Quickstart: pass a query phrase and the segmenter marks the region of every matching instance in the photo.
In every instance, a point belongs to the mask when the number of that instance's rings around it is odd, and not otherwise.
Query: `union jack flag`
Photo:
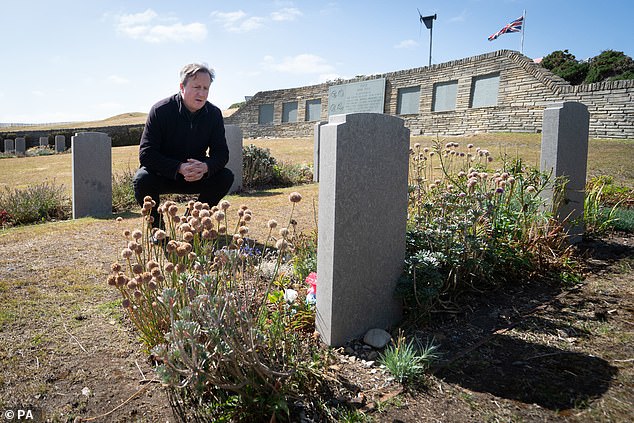
[[[496,39],[501,35],[506,33],[517,32],[521,32],[524,19],[524,15],[511,22],[495,33],[488,37],[488,41],[492,41]]]

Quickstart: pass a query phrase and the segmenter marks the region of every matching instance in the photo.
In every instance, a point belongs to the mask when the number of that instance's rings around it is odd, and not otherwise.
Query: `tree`
[[[587,61],[579,61],[567,50],[557,50],[544,57],[542,60],[541,65],[572,84],[577,85],[582,83],[586,84],[611,80],[634,79],[634,60],[622,52],[607,50]]]
[[[543,58],[541,64],[545,68],[550,70],[555,74],[561,77],[573,85],[577,85],[583,82],[588,72],[589,65],[585,62],[581,62],[577,61],[574,55],[568,52],[568,50],[559,50],[551,53]]]
[[[589,60],[589,71],[583,83],[591,83],[609,80],[634,79],[634,60],[622,52],[611,50],[607,50]]]

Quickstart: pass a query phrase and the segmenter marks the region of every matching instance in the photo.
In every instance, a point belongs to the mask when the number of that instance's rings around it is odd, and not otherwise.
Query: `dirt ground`
[[[332,399],[362,411],[369,420],[378,422],[555,421],[588,422],[630,422],[634,413],[634,236],[615,236],[582,244],[581,250],[587,258],[588,274],[582,284],[564,289],[534,283],[468,299],[467,313],[437,313],[417,329],[421,338],[436,340],[443,354],[426,380],[414,386],[400,386],[368,359],[360,359],[353,348],[338,350],[332,372],[341,382],[341,398]],[[0,409],[6,419],[8,410],[31,410],[38,421],[69,422],[176,422],[164,392],[154,376],[135,332],[115,302],[117,295],[104,282],[110,266],[122,244],[121,226],[111,220],[81,220],[20,228],[0,233]]]

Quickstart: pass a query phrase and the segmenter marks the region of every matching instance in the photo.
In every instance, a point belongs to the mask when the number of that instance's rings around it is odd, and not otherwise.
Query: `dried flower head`
[[[230,208],[230,202],[226,200],[222,200],[219,204],[220,210],[221,208],[224,212],[225,211],[229,208]]]
[[[173,217],[175,217],[178,213],[178,207],[175,205],[170,205],[168,209],[168,214]]]
[[[137,229],[132,232],[132,237],[136,240],[137,240],[141,239],[143,235],[141,231]]]
[[[292,192],[289,196],[289,198],[290,202],[295,203],[297,203],[301,201],[302,197],[300,193],[296,192]]]
[[[122,222],[123,220],[124,219],[120,216],[116,218],[117,223],[118,222]]]
[[[132,257],[134,253],[130,248],[124,248],[121,253],[122,257],[126,259],[128,259]]]
[[[165,265],[165,271],[169,273],[173,271],[174,269],[174,264],[170,262],[167,262]]]
[[[289,244],[288,243],[285,239],[279,239],[276,243],[276,248],[280,251],[285,251],[288,247]]]
[[[287,237],[289,233],[289,232],[288,228],[284,227],[279,230],[279,232],[280,236],[285,237]]]
[[[111,271],[116,274],[120,272],[122,270],[122,266],[118,263],[116,262],[111,264]]]
[[[220,222],[224,220],[226,215],[225,214],[223,211],[216,211],[218,212],[214,213],[213,217],[216,221]]]
[[[274,229],[276,228],[278,224],[276,220],[272,219],[270,220],[269,220],[267,224],[270,229]]]
[[[143,273],[143,267],[141,264],[137,263],[134,263],[132,267],[132,272],[135,274],[139,274]]]

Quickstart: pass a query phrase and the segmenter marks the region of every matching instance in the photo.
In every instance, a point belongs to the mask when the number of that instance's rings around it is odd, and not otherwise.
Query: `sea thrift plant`
[[[565,261],[560,259],[567,256],[564,243],[565,238],[560,226],[552,218],[539,194],[551,182],[548,175],[527,167],[519,160],[511,161],[505,160],[496,167],[490,151],[469,144],[462,148],[458,142],[438,143],[426,148],[416,143],[410,151],[409,213],[407,239],[406,272],[400,289],[412,306],[429,308],[453,297],[466,289],[480,289],[507,281],[516,281],[533,274],[544,274]]]
[[[319,381],[320,371],[312,363],[314,340],[305,334],[314,332],[314,312],[310,330],[306,330],[308,309],[299,313],[277,300],[292,288],[280,283],[279,270],[294,250],[294,221],[291,214],[288,227],[279,228],[276,219],[265,224],[270,232],[263,244],[249,238],[249,226],[255,223],[254,214],[245,204],[236,209],[226,199],[214,207],[191,201],[182,215],[176,203],[168,201],[158,206],[162,229],[152,228],[150,211],[156,204],[147,196],[142,207],[142,225],[139,229],[123,230],[125,241],[120,253],[121,259],[112,265],[108,283],[120,292],[123,306],[140,333],[143,341],[157,363],[157,372],[163,383],[170,387],[173,403],[190,404],[180,412],[189,409],[202,412],[198,404],[206,403],[204,418],[213,419],[231,411],[216,405],[231,401],[243,412],[263,413],[268,418],[288,411],[288,406],[279,408],[290,397],[300,397]],[[293,193],[288,197],[293,211],[301,199],[300,193]],[[252,419],[259,420],[263,417],[253,415]],[[269,271],[260,271],[265,264]]]

